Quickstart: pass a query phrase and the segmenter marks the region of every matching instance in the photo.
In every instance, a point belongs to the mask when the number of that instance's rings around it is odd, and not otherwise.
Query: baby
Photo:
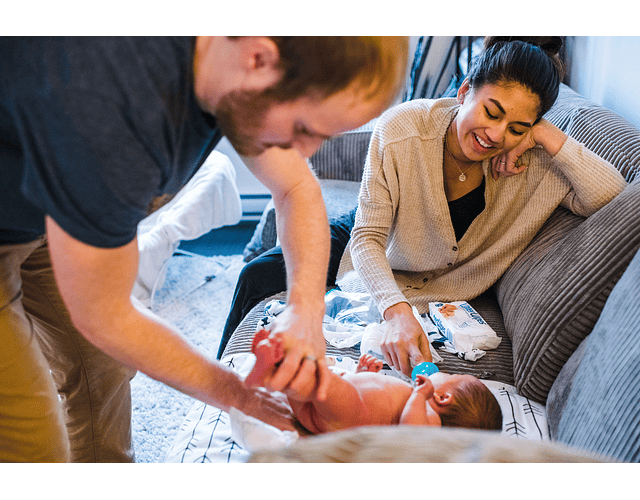
[[[470,375],[451,375],[438,372],[428,377],[418,374],[415,386],[397,378],[379,373],[383,365],[381,361],[369,354],[360,357],[356,373],[332,374],[326,400],[320,401],[312,397],[305,400],[296,399],[295,395],[284,390],[296,418],[306,429],[315,434],[368,425],[401,425],[452,426],[496,430],[502,430],[502,414],[498,403],[492,393],[480,380]],[[251,349],[256,356],[256,362],[251,372],[245,380],[247,384],[260,386],[274,373],[277,365],[283,359],[284,349],[279,336],[263,330],[256,333]]]

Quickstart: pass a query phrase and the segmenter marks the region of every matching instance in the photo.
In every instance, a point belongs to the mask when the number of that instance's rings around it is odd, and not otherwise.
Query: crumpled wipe
[[[360,348],[362,354],[372,354],[380,359],[384,359],[380,346],[388,323],[384,321],[381,323],[373,323],[368,325],[363,332]],[[430,350],[433,362],[436,363],[442,362],[442,359],[435,349],[431,339],[432,333],[438,333],[438,329],[426,315],[420,315],[414,305],[412,309],[414,316],[422,327],[425,334],[429,340],[430,344]]]
[[[289,446],[296,442],[300,435],[295,431],[284,431],[263,422],[253,417],[247,415],[235,408],[231,408],[229,412],[231,424],[233,440],[246,450],[252,452],[262,449],[268,448]]]
[[[332,289],[325,294],[325,313],[322,326],[324,336],[328,343],[334,347],[342,349],[352,347],[361,341],[365,329],[369,324],[381,321],[381,317],[373,299],[369,294],[353,292],[347,293],[337,289]],[[286,308],[286,302],[279,300],[272,300],[265,306],[264,315],[258,323],[257,328],[269,330],[274,318]]]

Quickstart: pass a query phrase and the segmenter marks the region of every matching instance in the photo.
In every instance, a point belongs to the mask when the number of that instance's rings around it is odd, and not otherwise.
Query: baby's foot
[[[244,381],[251,386],[263,386],[265,382],[275,371],[279,362],[283,359],[284,355],[282,341],[279,335],[271,336],[267,330],[261,330],[254,335],[251,351],[256,355],[256,361],[254,367]]]
[[[366,371],[370,372],[377,373],[381,371],[383,366],[383,362],[374,356],[369,354],[364,354],[360,356],[356,370],[356,373],[358,373]]]

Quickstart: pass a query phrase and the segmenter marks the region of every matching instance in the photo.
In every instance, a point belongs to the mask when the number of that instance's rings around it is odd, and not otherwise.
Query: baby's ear
[[[433,396],[435,401],[438,406],[446,406],[452,403],[454,399],[454,395],[448,391],[438,391]]]

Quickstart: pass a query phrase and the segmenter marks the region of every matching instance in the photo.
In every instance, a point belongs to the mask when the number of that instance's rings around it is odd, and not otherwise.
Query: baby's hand
[[[416,377],[415,383],[413,391],[425,397],[425,399],[429,399],[433,396],[434,392],[434,388],[432,383],[430,379],[426,376],[419,373]]]

